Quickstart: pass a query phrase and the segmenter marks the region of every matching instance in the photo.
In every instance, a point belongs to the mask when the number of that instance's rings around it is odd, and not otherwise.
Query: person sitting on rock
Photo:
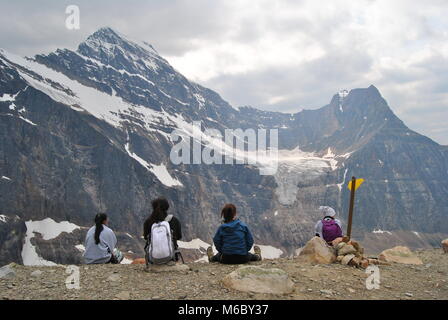
[[[178,219],[172,215],[168,215],[169,203],[165,198],[161,197],[154,200],[151,203],[153,211],[149,218],[148,217],[144,223],[143,233],[144,239],[148,242],[145,248],[147,264],[161,264],[173,262],[179,260],[179,256],[182,257],[178,249],[178,245],[177,241],[182,238],[182,234],[181,225]],[[171,237],[170,241],[165,241],[166,237],[158,237],[152,239],[153,234],[157,235],[161,234],[159,230],[165,230]],[[161,257],[165,255],[167,257]]]
[[[336,213],[334,209],[330,207],[326,206],[322,206],[318,208],[322,213],[324,217],[323,219],[318,221],[315,226],[315,235],[324,239],[327,243],[331,244],[335,239],[342,237],[342,225],[339,219],[335,219]]]
[[[252,261],[260,261],[262,260],[260,247],[254,246],[255,255],[249,252],[254,243],[252,235],[247,225],[237,218],[236,207],[232,204],[226,204],[222,210],[221,215],[223,223],[218,229],[213,239],[214,244],[218,252],[216,255],[213,255],[213,250],[210,246],[207,251],[209,262],[220,262],[226,264],[243,264]]]
[[[120,263],[124,258],[122,254],[116,246],[117,244],[117,239],[114,232],[107,226],[108,222],[108,216],[104,213],[98,213],[95,217],[95,225],[88,230],[85,242],[85,247],[84,260],[86,264],[105,264],[109,263],[116,264]]]

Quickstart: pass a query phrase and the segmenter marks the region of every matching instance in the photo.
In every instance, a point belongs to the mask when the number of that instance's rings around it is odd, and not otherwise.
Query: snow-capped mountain
[[[182,221],[185,240],[200,239],[208,244],[219,222],[219,210],[225,202],[237,204],[240,216],[252,227],[257,243],[282,249],[284,253],[291,253],[312,235],[314,222],[319,218],[318,206],[332,205],[344,221],[346,217],[349,196],[346,184],[352,175],[366,179],[357,196],[354,229],[358,238],[370,237],[373,230],[387,230],[393,233],[402,230],[415,231],[417,245],[433,244],[448,233],[448,160],[448,149],[409,129],[397,118],[374,86],[363,89],[343,90],[334,95],[329,104],[317,110],[306,110],[293,114],[263,111],[250,107],[234,108],[215,92],[190,81],[178,72],[147,43],[131,39],[109,28],[102,28],[94,33],[74,51],[57,49],[54,53],[25,58],[0,50],[0,158],[0,264],[12,261],[31,264],[36,262],[76,263],[80,261],[84,234],[98,211],[109,213],[112,227],[118,232],[121,249],[140,255],[144,244],[140,237],[144,220],[149,213],[151,199],[161,195],[170,199],[173,213]],[[204,145],[218,145],[220,141],[191,125],[199,121],[204,129],[278,129],[278,171],[273,175],[260,175],[259,165],[239,165],[173,164],[168,157],[175,142],[170,134],[173,130]],[[239,158],[239,151],[232,158]]]

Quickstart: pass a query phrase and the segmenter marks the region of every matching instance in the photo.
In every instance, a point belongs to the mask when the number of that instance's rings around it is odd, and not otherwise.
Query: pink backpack
[[[322,235],[324,239],[326,242],[330,242],[339,237],[342,237],[342,230],[340,226],[338,225],[334,219],[328,219],[330,220],[323,219],[322,222],[323,226],[322,227]]]

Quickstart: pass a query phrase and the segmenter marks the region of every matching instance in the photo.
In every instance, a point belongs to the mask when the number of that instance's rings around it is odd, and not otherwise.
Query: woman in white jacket
[[[113,231],[107,226],[108,222],[108,218],[106,214],[100,213],[95,216],[95,226],[91,227],[87,233],[85,243],[85,247],[84,260],[86,264],[102,264],[111,263],[116,264],[120,263],[123,259],[121,252],[116,247],[117,243],[117,239]]]

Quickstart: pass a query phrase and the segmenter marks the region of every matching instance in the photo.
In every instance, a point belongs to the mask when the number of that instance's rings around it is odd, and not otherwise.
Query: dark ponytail
[[[153,210],[151,216],[150,216],[148,221],[148,225],[151,226],[155,223],[161,222],[165,220],[167,216],[167,211],[169,208],[169,204],[167,200],[165,198],[161,197],[156,199],[151,202],[152,208]]]
[[[98,213],[95,217],[95,226],[96,224],[94,239],[95,239],[95,243],[98,245],[100,241],[100,235],[104,228],[103,229],[103,224],[107,219],[108,218],[107,214],[103,213]]]
[[[236,209],[235,205],[231,204],[226,204],[223,208],[221,212],[221,216],[224,220],[225,223],[231,222],[234,218],[236,215]]]

